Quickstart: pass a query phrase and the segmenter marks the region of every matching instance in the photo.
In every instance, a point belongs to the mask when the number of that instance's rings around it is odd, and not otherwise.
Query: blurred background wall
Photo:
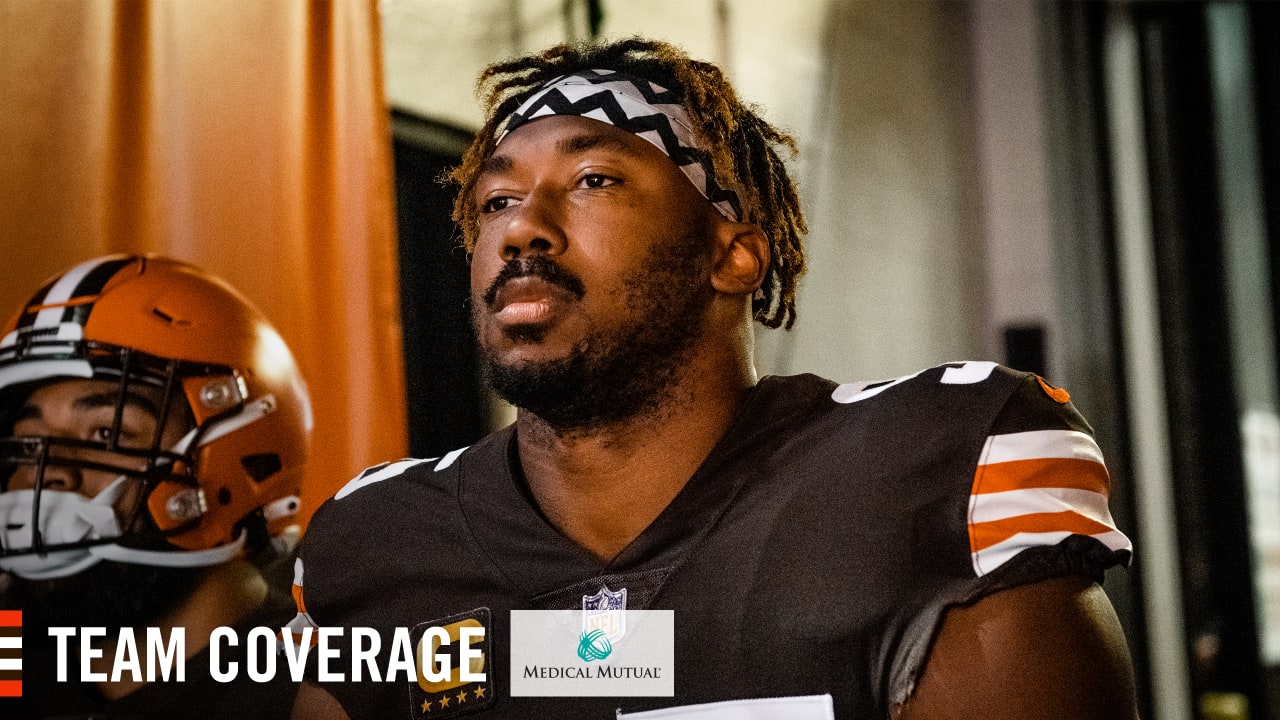
[[[113,252],[159,252],[195,263],[239,288],[272,319],[295,354],[313,397],[316,427],[304,501],[304,516],[374,458],[400,457],[406,451],[388,119],[383,98],[378,13],[372,0],[321,2],[94,0],[0,0],[0,309],[6,320],[45,279],[85,259]]]

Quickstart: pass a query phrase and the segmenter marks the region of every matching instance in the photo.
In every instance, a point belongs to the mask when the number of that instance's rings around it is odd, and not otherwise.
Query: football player
[[[0,336],[0,558],[4,606],[21,610],[25,637],[22,700],[0,699],[6,717],[21,702],[17,716],[103,717],[268,717],[286,714],[294,693],[293,683],[230,685],[212,682],[203,656],[216,627],[280,626],[291,617],[289,595],[268,585],[274,567],[291,578],[299,490],[311,427],[309,397],[290,351],[265,317],[229,285],[189,264],[154,255],[112,255],[80,263],[47,282],[20,307]],[[133,633],[146,671],[146,627],[159,628],[167,644],[183,629],[186,679],[152,682],[112,668],[124,628]],[[55,679],[57,653],[47,627],[105,628],[92,671],[103,673],[101,682],[80,682],[79,639],[71,640],[70,681]]]
[[[487,121],[453,175],[461,188],[454,211],[472,258],[472,315],[492,386],[520,410],[514,425],[446,456],[371,468],[318,510],[303,544],[299,619],[326,627],[432,628],[451,639],[462,626],[485,629],[470,674],[392,682],[305,685],[299,696],[300,717],[638,717],[686,718],[1133,718],[1136,711],[1132,669],[1114,612],[1097,583],[1106,567],[1128,561],[1132,549],[1107,510],[1107,474],[1089,428],[1060,388],[989,362],[952,363],[887,382],[840,384],[810,375],[758,378],[752,363],[752,320],[774,327],[792,325],[805,226],[795,188],[779,155],[795,143],[740,100],[719,69],[660,42],[632,39],[606,44],[562,47],[491,66],[480,78],[487,95]],[[555,697],[511,692],[530,670],[513,667],[515,610],[674,610],[674,697]],[[595,633],[578,652],[585,664],[611,652]]]

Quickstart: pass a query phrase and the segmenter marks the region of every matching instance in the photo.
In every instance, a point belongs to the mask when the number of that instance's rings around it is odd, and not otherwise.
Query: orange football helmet
[[[32,390],[51,381],[78,378],[118,381],[122,404],[129,386],[140,383],[163,389],[165,399],[154,441],[144,450],[120,447],[116,442],[122,410],[115,413],[117,428],[104,443],[46,437],[12,437],[0,441],[0,490],[6,490],[16,465],[37,466],[27,534],[7,537],[0,549],[0,568],[6,556],[50,553],[71,548],[119,561],[158,565],[204,565],[225,560],[248,532],[280,533],[295,522],[312,421],[308,394],[291,352],[268,320],[231,286],[191,265],[156,255],[112,255],[84,262],[53,278],[29,298],[0,334],[0,435],[11,435],[17,409]],[[40,497],[47,466],[79,464],[142,480],[143,489],[128,515],[120,517],[119,535],[82,538],[61,545],[42,542]],[[168,407],[184,405],[194,427],[173,447],[159,447]],[[128,458],[119,464],[81,463],[91,449],[95,457]],[[16,546],[13,537],[26,537],[25,547]]]

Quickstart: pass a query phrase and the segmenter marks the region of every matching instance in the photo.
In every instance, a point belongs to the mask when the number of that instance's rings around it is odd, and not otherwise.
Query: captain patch
[[[491,614],[489,608],[483,607],[459,614],[419,624],[412,629],[410,636],[419,663],[416,681],[410,684],[410,711],[413,718],[427,719],[450,718],[486,709],[493,704],[495,697],[491,665]]]

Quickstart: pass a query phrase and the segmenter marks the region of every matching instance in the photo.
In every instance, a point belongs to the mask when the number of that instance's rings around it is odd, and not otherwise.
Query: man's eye
[[[614,178],[600,174],[590,174],[583,177],[580,182],[585,186],[589,188],[600,188],[609,186],[614,184],[618,181]]]
[[[516,204],[516,200],[509,196],[498,196],[490,199],[484,202],[481,208],[481,213],[490,213],[502,210]]]
[[[91,433],[91,440],[98,442],[107,443],[111,442],[115,435],[112,427],[108,426],[94,428]]]

